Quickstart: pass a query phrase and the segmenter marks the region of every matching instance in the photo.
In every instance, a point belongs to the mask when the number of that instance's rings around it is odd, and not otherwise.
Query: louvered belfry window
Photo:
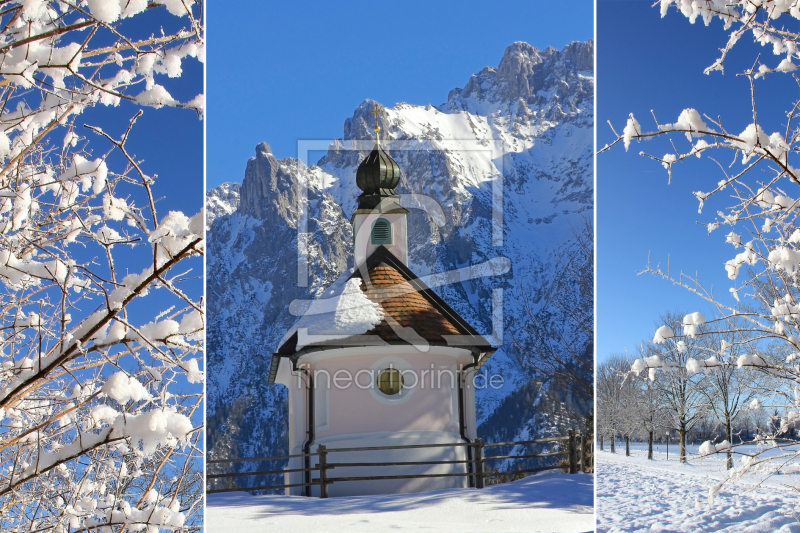
[[[381,218],[374,223],[372,230],[371,241],[372,245],[388,244],[392,244],[391,225],[388,220]]]

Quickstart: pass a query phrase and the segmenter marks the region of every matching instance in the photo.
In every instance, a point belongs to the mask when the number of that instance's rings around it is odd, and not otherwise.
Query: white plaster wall
[[[315,453],[319,444],[332,448],[444,443],[461,443],[457,405],[457,378],[451,382],[448,374],[444,373],[439,384],[436,376],[439,370],[453,370],[471,361],[468,350],[453,348],[431,347],[427,353],[408,346],[388,346],[377,348],[349,348],[316,352],[301,356],[298,363],[314,375],[325,370],[331,376],[326,405],[315,402],[317,409],[325,409],[328,421],[327,426],[317,427],[310,451]],[[375,397],[376,391],[354,386],[338,388],[335,383],[336,372],[342,370],[353,376],[360,370],[375,368],[374,377],[387,361],[404,362],[392,365],[400,370],[407,368],[416,370],[418,377],[426,370],[425,383],[418,383],[412,394],[388,397],[388,402]],[[468,486],[467,477],[436,477],[416,479],[336,482],[328,487],[330,496],[413,492]],[[438,460],[466,460],[465,447],[443,447],[377,451],[330,453],[328,462],[388,462]],[[307,391],[298,371],[293,373],[289,393],[290,415],[290,454],[303,453],[302,445],[306,437],[306,417]],[[353,477],[377,475],[401,475],[427,473],[466,473],[466,465],[462,464],[368,467],[342,467],[331,470],[328,477]],[[467,436],[475,438],[475,391],[471,385],[464,389],[466,409]],[[304,482],[304,472],[286,474],[290,483]],[[301,468],[305,466],[301,457],[289,461],[289,468]],[[304,492],[302,486],[286,490],[290,494],[299,495]],[[360,383],[373,385],[367,374],[363,374]],[[315,390],[315,396],[322,396],[325,391]],[[318,494],[318,487],[313,487],[313,494]],[[315,465],[317,459],[312,457],[311,464]],[[467,381],[471,384],[471,371]],[[312,471],[312,478],[319,474]]]
[[[426,370],[425,381],[414,388],[389,397],[379,393],[368,372],[375,363],[387,358],[385,354],[353,355],[324,360],[313,365],[313,372],[327,372],[331,377],[331,386],[328,392],[329,403],[328,408],[329,418],[327,428],[318,432],[317,438],[346,434],[401,431],[438,431],[459,433],[458,425],[452,423],[451,410],[451,390],[449,374],[443,373],[440,388],[437,378],[438,370],[449,372],[453,365],[453,358],[446,355],[415,352],[391,356],[372,371],[375,377],[395,357],[394,368],[401,369],[402,360],[419,376]],[[342,376],[355,376],[360,371],[365,371],[359,377],[359,383],[363,386],[369,385],[372,390],[354,385],[340,388],[336,386],[337,371]],[[406,382],[413,384],[412,374],[406,374]],[[431,372],[433,372],[433,387],[431,387]]]

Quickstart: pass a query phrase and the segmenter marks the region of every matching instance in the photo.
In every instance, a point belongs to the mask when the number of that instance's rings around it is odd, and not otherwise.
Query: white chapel
[[[402,174],[398,165],[377,141],[374,148],[357,169],[356,180],[362,192],[353,216],[355,268],[344,273],[323,295],[308,304],[296,324],[284,337],[270,362],[269,381],[288,387],[289,454],[314,453],[320,444],[329,450],[355,448],[472,442],[477,437],[473,375],[496,349],[408,268],[407,210],[401,206],[396,189]],[[469,472],[468,455],[467,446],[416,447],[396,449],[328,453],[328,462],[383,466],[336,467],[328,472],[330,478]],[[332,483],[327,490],[330,496],[413,492],[468,486],[469,476],[404,479],[357,480]],[[297,471],[285,474],[289,484],[308,483],[317,473]],[[288,470],[314,467],[316,457],[290,459]],[[319,486],[289,488],[289,494],[319,495]],[[448,464],[399,466],[393,462],[454,461]]]

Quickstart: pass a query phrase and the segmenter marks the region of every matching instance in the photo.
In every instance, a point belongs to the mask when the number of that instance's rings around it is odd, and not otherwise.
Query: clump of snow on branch
[[[144,399],[148,400],[152,398],[146,388],[133,376],[129,376],[123,372],[118,372],[107,379],[101,390],[116,401],[121,405],[125,405],[130,400],[137,402]]]
[[[668,326],[664,325],[664,326],[659,327],[656,331],[652,342],[657,343],[661,343],[668,339],[674,337],[674,333],[672,329]]]
[[[634,117],[632,113],[627,121],[626,125],[623,131],[624,145],[627,152],[630,144],[631,139],[640,135],[641,133],[641,128],[638,122]]]
[[[705,319],[703,315],[698,312],[694,312],[684,317],[682,322],[683,326],[683,335],[693,338],[697,335],[697,327],[705,323]]]
[[[685,132],[687,140],[691,141],[693,136],[699,137],[710,131],[707,125],[702,119],[699,113],[694,109],[684,109],[680,114],[677,121],[672,124],[663,124],[658,126],[659,130],[663,132],[672,131],[681,131]]]

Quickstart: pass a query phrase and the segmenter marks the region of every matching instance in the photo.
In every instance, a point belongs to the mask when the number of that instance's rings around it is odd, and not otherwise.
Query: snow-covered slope
[[[505,381],[504,388],[479,390],[479,420],[486,420],[501,400],[533,376],[521,372],[508,333],[524,322],[519,296],[536,281],[533,262],[570,240],[573,229],[592,217],[593,42],[540,51],[525,43],[510,44],[496,69],[488,67],[472,76],[464,88],[451,90],[446,103],[435,107],[400,103],[387,108],[382,120],[382,139],[403,172],[397,193],[427,195],[441,206],[441,215],[432,216],[413,208],[409,216],[410,267],[419,276],[450,270],[501,256],[511,259],[512,271],[503,276],[467,281],[438,288],[437,292],[481,333],[492,334],[492,289],[503,289],[504,343],[485,368],[489,374],[500,373]],[[267,386],[265,373],[272,351],[295,319],[287,310],[292,299],[316,296],[352,264],[352,228],[349,221],[359,192],[355,184],[355,170],[371,146],[352,151],[352,141],[371,139],[373,101],[365,100],[345,122],[343,139],[335,140],[317,165],[309,167],[294,159],[275,159],[266,143],[261,143],[248,163],[236,206],[235,184],[226,184],[209,192],[208,281],[208,385],[209,447],[216,456],[276,455],[285,450],[286,412],[285,393],[280,386]],[[501,247],[492,238],[493,186],[502,185],[503,227]],[[302,239],[307,253],[308,288],[298,286],[298,227],[307,229]]]

